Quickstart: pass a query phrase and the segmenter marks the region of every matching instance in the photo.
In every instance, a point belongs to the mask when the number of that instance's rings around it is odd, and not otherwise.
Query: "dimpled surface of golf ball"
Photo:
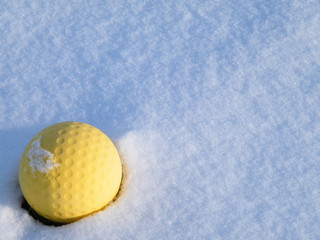
[[[20,160],[19,173],[19,181],[22,192],[26,200],[33,210],[45,218],[55,222],[64,223],[69,223],[102,209],[110,203],[118,193],[120,187],[122,176],[122,167],[118,152],[109,138],[102,132],[96,128],[87,124],[76,122],[62,122],[45,128],[33,137],[26,147]]]

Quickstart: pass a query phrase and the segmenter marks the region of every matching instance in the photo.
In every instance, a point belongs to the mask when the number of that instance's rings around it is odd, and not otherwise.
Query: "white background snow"
[[[308,0],[273,1],[269,0],[183,1],[13,1],[5,0],[0,2],[0,239],[241,239],[320,239],[320,6],[320,2]],[[127,172],[121,194],[117,201],[104,211],[74,223],[60,227],[49,227],[37,222],[22,209],[17,174],[19,159],[26,144],[41,129],[59,121],[80,121],[93,125],[108,134],[118,147]]]

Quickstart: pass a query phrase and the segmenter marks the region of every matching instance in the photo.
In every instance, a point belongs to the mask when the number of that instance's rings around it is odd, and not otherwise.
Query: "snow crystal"
[[[27,153],[27,155],[29,159],[29,163],[32,172],[37,171],[44,173],[47,173],[54,168],[59,166],[60,164],[54,162],[54,155],[48,151],[42,148],[40,143],[41,141],[41,135],[40,135],[31,143],[31,147]]]

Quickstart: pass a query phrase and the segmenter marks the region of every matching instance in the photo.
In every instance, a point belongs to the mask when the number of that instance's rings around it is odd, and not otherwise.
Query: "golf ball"
[[[64,223],[70,223],[100,210],[109,204],[114,198],[118,192],[120,187],[122,176],[122,167],[118,152],[109,138],[102,132],[96,128],[87,124],[76,122],[62,122],[48,127],[36,134],[31,140],[26,147],[21,158],[19,168],[19,181],[22,192],[26,200],[32,209],[45,218],[55,222]]]

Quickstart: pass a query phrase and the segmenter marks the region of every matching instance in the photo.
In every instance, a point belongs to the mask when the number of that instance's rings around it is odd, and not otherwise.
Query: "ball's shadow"
[[[21,207],[26,210],[31,217],[32,217],[37,221],[38,221],[47,226],[56,226],[54,227],[62,226],[67,224],[69,223],[60,223],[49,220],[41,216],[35,211],[32,209],[24,197],[22,197],[21,203]]]

